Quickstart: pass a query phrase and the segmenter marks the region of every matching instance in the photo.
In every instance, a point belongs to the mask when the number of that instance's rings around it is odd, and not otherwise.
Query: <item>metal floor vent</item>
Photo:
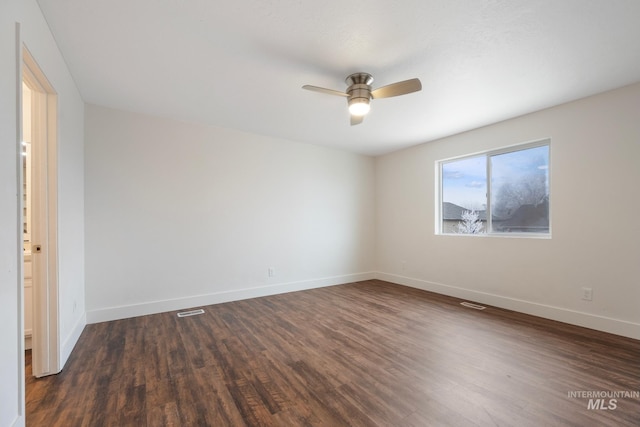
[[[193,310],[182,312],[177,313],[177,316],[180,317],[185,317],[197,315],[204,314],[204,310],[202,309],[196,309],[198,310]]]
[[[476,304],[468,302],[461,302],[460,304],[463,306],[470,308],[472,308],[478,310],[484,310],[486,307]]]

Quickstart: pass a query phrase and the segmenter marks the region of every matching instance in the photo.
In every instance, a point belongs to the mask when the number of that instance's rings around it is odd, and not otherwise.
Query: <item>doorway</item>
[[[58,300],[57,219],[57,98],[55,91],[27,48],[22,48],[22,98],[23,102],[22,127],[23,178],[20,186],[23,206],[23,263],[25,281],[23,314],[26,334],[31,325],[31,339],[33,376],[40,377],[58,373],[60,369],[59,357]],[[29,273],[31,288],[27,289]]]

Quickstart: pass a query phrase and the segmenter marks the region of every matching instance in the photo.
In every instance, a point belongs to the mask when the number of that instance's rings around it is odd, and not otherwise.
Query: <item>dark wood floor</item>
[[[461,307],[456,299],[378,281],[370,281],[204,307],[205,315],[180,318],[173,312],[87,326],[62,373],[41,379],[33,379],[27,366],[27,426],[478,426],[640,426],[640,398],[618,398],[615,409],[588,409],[588,398],[568,397],[572,391],[640,391],[640,341],[633,340],[494,308],[478,311]]]

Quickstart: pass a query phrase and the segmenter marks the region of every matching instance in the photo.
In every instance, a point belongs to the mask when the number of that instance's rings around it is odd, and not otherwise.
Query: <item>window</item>
[[[439,232],[443,234],[497,234],[548,235],[550,230],[549,213],[549,139],[476,155],[439,162],[440,204]]]

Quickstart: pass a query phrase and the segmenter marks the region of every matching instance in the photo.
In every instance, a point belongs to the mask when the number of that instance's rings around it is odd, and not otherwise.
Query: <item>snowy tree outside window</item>
[[[478,234],[483,233],[484,225],[479,218],[479,214],[473,210],[465,210],[461,216],[463,220],[457,224],[457,232],[460,234]]]

